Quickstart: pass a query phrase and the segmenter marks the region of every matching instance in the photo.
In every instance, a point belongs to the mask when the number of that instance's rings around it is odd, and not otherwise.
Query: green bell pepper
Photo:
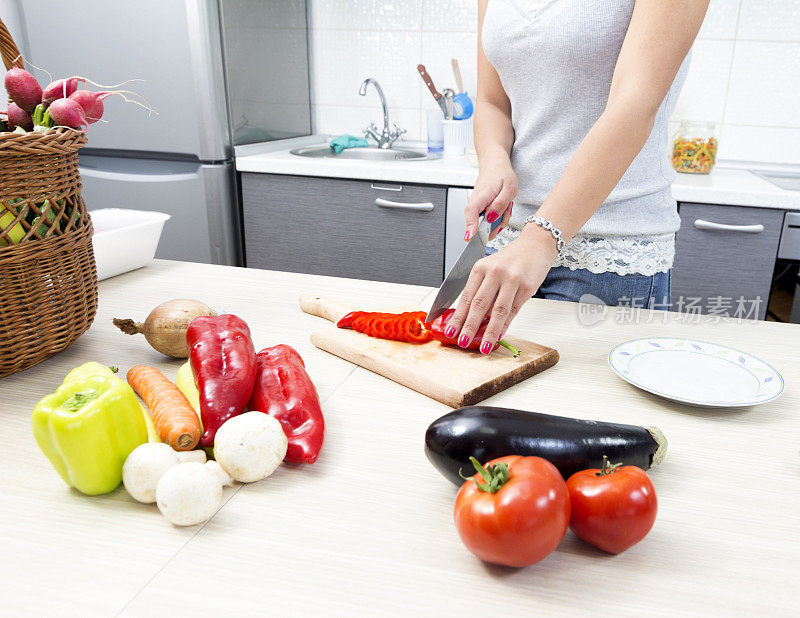
[[[110,492],[121,483],[123,465],[130,452],[148,439],[147,429],[138,399],[128,384],[112,375],[99,374],[83,366],[70,373],[56,392],[44,398],[35,406],[32,416],[33,433],[38,445],[65,482],[85,494],[94,495]]]

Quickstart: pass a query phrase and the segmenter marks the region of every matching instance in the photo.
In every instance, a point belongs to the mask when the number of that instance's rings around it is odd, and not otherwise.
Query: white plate
[[[622,378],[637,387],[663,397],[683,403],[708,407],[735,407],[755,405],[776,399],[784,391],[784,379],[773,367],[753,356],[728,347],[696,340],[675,338],[650,338],[625,342],[612,349],[608,358],[609,365]]]

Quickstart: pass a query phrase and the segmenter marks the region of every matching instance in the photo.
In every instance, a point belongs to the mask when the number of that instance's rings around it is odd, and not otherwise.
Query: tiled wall
[[[392,118],[415,139],[425,139],[425,110],[436,106],[415,70],[418,63],[424,63],[438,88],[454,87],[449,58],[458,57],[468,92],[474,93],[476,77],[476,0],[309,0],[308,14],[311,75],[312,124],[314,132],[357,134],[371,120],[379,120],[378,98],[372,91],[360,98],[357,88],[365,77],[375,77],[385,89]],[[672,121],[684,119],[711,120],[719,123],[720,158],[800,164],[800,0],[713,0],[695,47],[691,70]]]

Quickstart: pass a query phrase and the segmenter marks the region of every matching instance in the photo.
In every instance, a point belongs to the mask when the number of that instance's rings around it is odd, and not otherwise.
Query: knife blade
[[[449,308],[462,292],[468,280],[471,271],[476,262],[485,256],[486,245],[490,234],[501,222],[501,218],[491,224],[483,218],[479,224],[477,232],[470,240],[453,266],[440,287],[426,318],[426,322],[431,322],[440,316]]]
[[[442,111],[446,119],[447,117],[447,109],[446,104],[441,93],[438,92],[424,65],[419,64],[417,69],[427,87]]]

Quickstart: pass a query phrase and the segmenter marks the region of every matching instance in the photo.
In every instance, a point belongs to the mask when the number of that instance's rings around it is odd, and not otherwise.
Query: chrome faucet
[[[371,83],[377,92],[381,102],[383,114],[383,129],[380,133],[374,121],[371,122],[369,126],[362,131],[365,137],[371,137],[376,141],[379,148],[384,149],[389,149],[398,138],[404,140],[406,130],[401,130],[395,122],[391,131],[389,128],[389,119],[387,103],[382,89],[377,81],[372,78],[368,78],[363,81],[359,90],[359,95],[365,96],[367,92],[367,86]]]

